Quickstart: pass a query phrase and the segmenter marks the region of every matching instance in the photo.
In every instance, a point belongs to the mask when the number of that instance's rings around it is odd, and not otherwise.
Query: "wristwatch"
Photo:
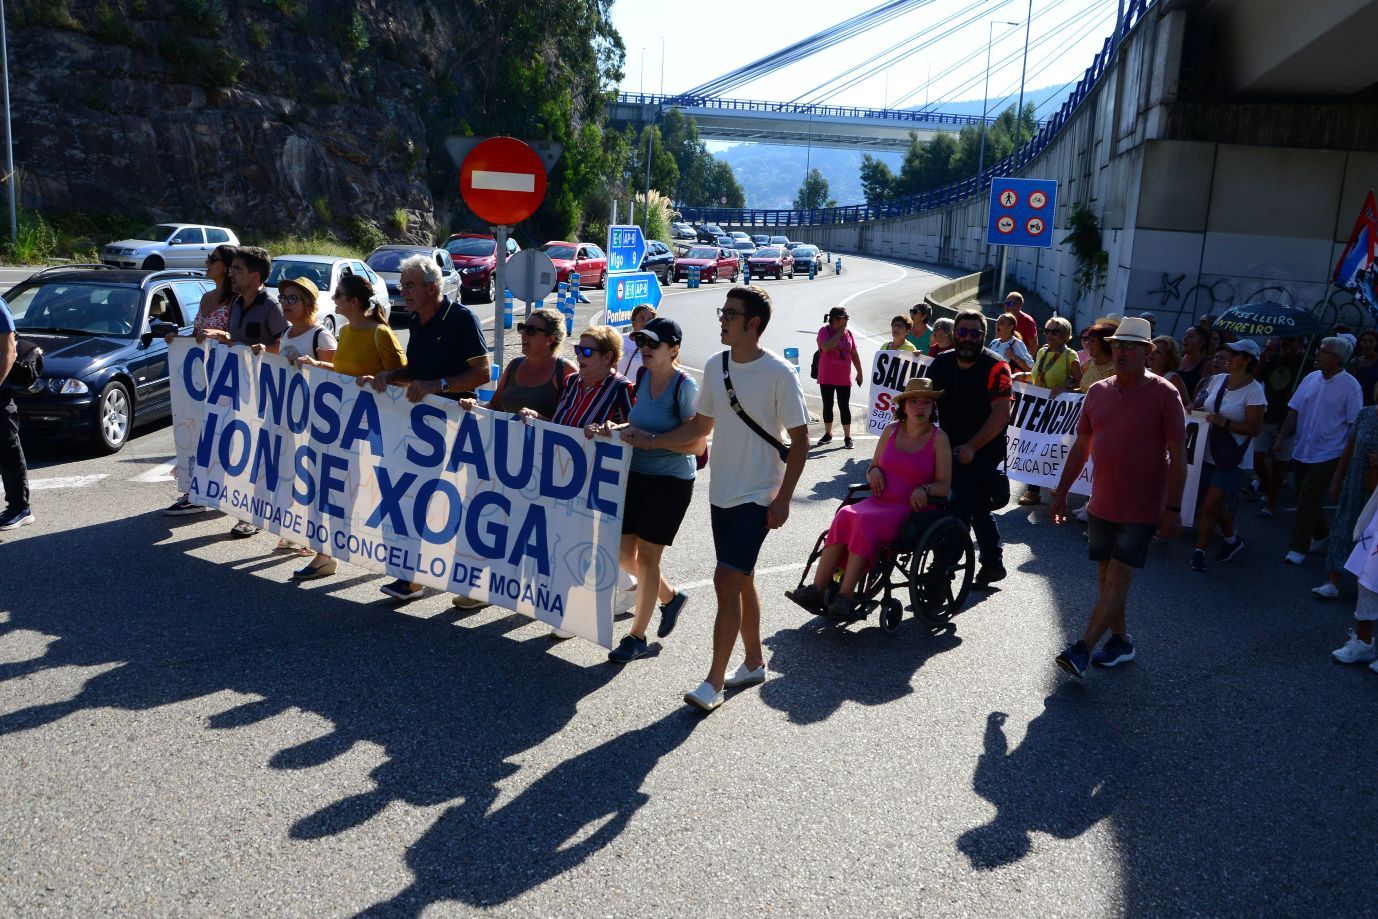
[[[448,378],[442,377],[439,381],[440,392],[445,393],[449,393],[449,387]]]

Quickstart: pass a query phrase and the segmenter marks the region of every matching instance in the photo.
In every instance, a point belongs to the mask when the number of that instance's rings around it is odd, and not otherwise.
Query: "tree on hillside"
[[[704,191],[706,200],[699,202],[685,200],[686,204],[702,203],[714,206],[721,206],[735,208],[742,208],[746,206],[745,192],[737,181],[731,166],[720,160],[714,159],[709,169]]]
[[[883,160],[864,154],[860,174],[864,197],[867,204],[873,206],[887,202],[895,196],[897,179],[890,167]]]
[[[649,136],[651,147],[651,188],[659,191],[668,198],[673,198],[673,193],[680,180],[680,169],[676,159],[666,147],[660,128],[655,126],[645,126],[638,135],[630,126],[626,130],[626,140],[629,152],[627,168],[627,183],[630,191],[644,194],[646,179],[646,163]]]
[[[798,192],[794,201],[794,207],[798,209],[810,209],[836,206],[836,201],[829,198],[829,184],[817,168],[812,168],[808,173]]]

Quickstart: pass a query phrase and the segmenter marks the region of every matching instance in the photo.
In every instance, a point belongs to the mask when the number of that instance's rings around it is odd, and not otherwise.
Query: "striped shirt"
[[[561,396],[552,419],[553,423],[575,427],[611,421],[619,424],[627,421],[634,399],[633,387],[628,379],[614,371],[597,384],[590,386],[584,383],[578,375],[572,375]]]

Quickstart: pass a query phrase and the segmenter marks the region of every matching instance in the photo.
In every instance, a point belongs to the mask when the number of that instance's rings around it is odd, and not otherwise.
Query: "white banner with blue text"
[[[630,449],[615,438],[586,439],[581,431],[482,409],[467,413],[451,402],[430,397],[413,405],[398,386],[378,394],[347,377],[319,369],[297,370],[277,356],[178,338],[169,351],[178,483],[195,504],[213,508],[356,566],[520,612],[611,648],[613,604]]]

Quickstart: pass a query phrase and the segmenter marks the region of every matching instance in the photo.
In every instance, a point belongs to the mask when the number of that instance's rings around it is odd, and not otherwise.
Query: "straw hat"
[[[286,287],[295,287],[303,294],[308,301],[312,310],[316,309],[318,303],[319,289],[310,277],[303,277],[284,279],[278,282],[278,290],[280,295]]]
[[[922,377],[910,380],[903,391],[894,397],[893,401],[898,402],[915,398],[923,398],[935,400],[944,395],[944,390],[933,389],[933,380]]]
[[[1108,336],[1107,340],[1143,344],[1152,344],[1152,327],[1148,320],[1138,317],[1125,317],[1120,320],[1114,335]]]

